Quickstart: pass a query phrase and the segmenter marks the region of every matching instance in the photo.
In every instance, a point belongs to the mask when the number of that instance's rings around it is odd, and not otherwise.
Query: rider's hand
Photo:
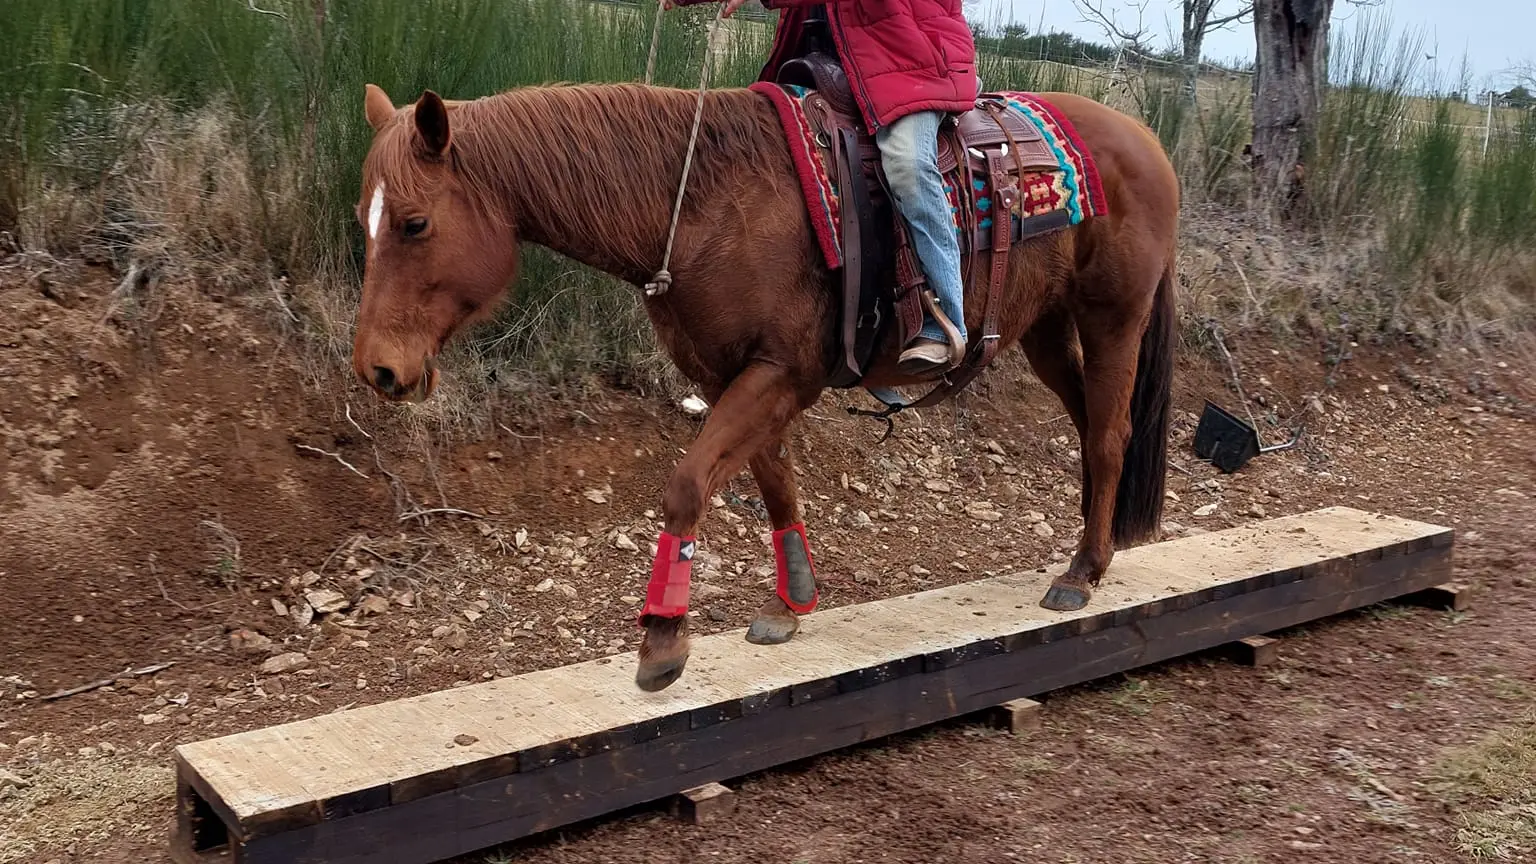
[[[722,16],[724,18],[728,18],[736,11],[748,1],[746,0],[727,0]],[[678,4],[673,0],[662,0],[664,9],[669,10],[676,8]]]

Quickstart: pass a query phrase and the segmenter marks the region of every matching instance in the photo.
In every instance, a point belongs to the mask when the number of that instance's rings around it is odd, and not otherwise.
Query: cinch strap
[[[646,600],[641,615],[655,615],[665,617],[680,617],[687,614],[692,560],[695,552],[695,537],[680,538],[662,531],[658,541],[658,547],[646,593]]]
[[[772,538],[776,561],[777,577],[777,595],[795,614],[806,614],[814,610],[819,598],[819,590],[814,581],[814,565],[803,523],[798,523],[773,532]],[[787,535],[797,535],[809,573],[803,574],[812,581],[807,602],[797,602],[792,595],[790,580],[789,562],[785,547],[785,539]]]

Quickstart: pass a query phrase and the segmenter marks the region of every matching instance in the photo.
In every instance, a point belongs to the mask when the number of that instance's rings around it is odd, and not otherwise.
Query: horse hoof
[[[1089,601],[1090,593],[1087,589],[1068,585],[1052,585],[1038,605],[1048,610],[1064,612],[1071,612],[1083,609]]]
[[[647,692],[657,692],[666,688],[678,680],[682,674],[687,661],[687,655],[663,661],[641,662],[637,669],[635,681],[638,688]]]
[[[798,632],[799,618],[780,597],[774,596],[764,602],[758,611],[748,630],[745,638],[749,643],[761,645],[773,645],[787,643]]]
[[[671,618],[648,616],[644,620],[645,634],[638,653],[639,664],[635,676],[636,685],[642,690],[649,692],[659,691],[669,686],[681,677],[690,652],[689,628],[686,616]]]
[[[791,613],[784,616],[776,616],[761,614],[751,623],[745,638],[749,643],[761,645],[774,645],[788,643],[799,630],[799,618]]]

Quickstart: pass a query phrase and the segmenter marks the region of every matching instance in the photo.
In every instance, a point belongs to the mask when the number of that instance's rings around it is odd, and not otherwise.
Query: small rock
[[[1205,517],[1215,514],[1219,506],[1217,503],[1211,503],[1197,509],[1192,513],[1196,517]]]
[[[907,569],[911,575],[921,577],[931,575],[931,571],[920,565],[913,565]]]
[[[705,600],[716,598],[724,595],[727,593],[724,589],[708,583],[700,582],[690,585],[690,591],[694,599]]]
[[[948,482],[935,479],[926,481],[923,486],[930,491],[938,493],[949,493],[952,488]]]
[[[1182,534],[1187,530],[1185,526],[1180,523],[1172,521],[1165,521],[1163,524],[1163,529],[1165,533],[1172,535]]]
[[[1036,535],[1044,538],[1048,538],[1054,536],[1055,532],[1051,525],[1047,522],[1041,521],[1034,524],[1032,530]]]
[[[260,633],[247,629],[240,629],[232,632],[229,637],[231,648],[237,652],[246,653],[255,653],[265,651],[271,647],[273,643],[271,639]]]
[[[10,771],[5,769],[0,769],[0,789],[11,788],[25,788],[31,785],[29,781]]]
[[[482,617],[482,613],[480,611],[473,609],[465,609],[461,612],[469,623],[474,623]]]
[[[530,590],[536,593],[545,593],[551,590],[554,586],[554,580],[551,578],[546,578],[531,588]]]
[[[640,602],[642,598],[632,595],[624,595],[619,598],[621,602],[632,605]]]
[[[1321,850],[1325,848],[1324,844],[1312,842],[1293,840],[1288,843],[1290,848],[1300,851],[1314,851]]]
[[[311,661],[305,654],[297,652],[287,652],[268,658],[261,666],[261,671],[265,674],[281,674],[293,671],[307,666]]]
[[[1244,515],[1262,519],[1266,517],[1266,509],[1260,504],[1256,502],[1245,509],[1242,515]]]
[[[1507,487],[1494,490],[1492,494],[1513,499],[1524,499],[1528,497],[1525,493],[1515,489]]]
[[[852,526],[857,529],[868,529],[873,526],[872,519],[866,511],[860,510],[856,510],[850,515],[849,519]]]
[[[405,608],[412,608],[415,606],[416,598],[414,591],[403,591],[397,592],[391,596],[391,601],[395,604]]]
[[[493,450],[486,453],[486,460],[493,462],[499,462],[504,458],[502,453],[499,451]]]
[[[631,552],[638,552],[639,548],[627,534],[621,532],[614,537],[614,547],[622,551]]]
[[[692,417],[697,417],[702,416],[709,411],[709,404],[697,395],[690,395],[681,401],[680,406],[685,414]]]
[[[1032,510],[1027,512],[1025,518],[1028,523],[1039,523],[1045,521],[1045,515],[1039,511],[1034,511]]]
[[[367,616],[381,615],[388,612],[390,604],[387,599],[379,595],[370,594],[364,597],[361,601],[358,608],[361,614]]]
[[[879,585],[881,582],[879,575],[867,570],[856,570],[854,573],[854,581],[858,584],[870,584]]]
[[[312,623],[314,616],[314,609],[306,602],[297,602],[290,608],[290,616],[297,627],[302,628],[308,627]]]
[[[568,583],[560,583],[555,586],[555,591],[570,599],[575,599],[578,595],[576,588]]]
[[[993,454],[1000,456],[1007,456],[1006,452],[1000,444],[995,440],[989,439],[986,443],[986,449]]]
[[[470,746],[478,742],[478,738],[474,736],[466,734],[459,734],[453,738],[454,744],[465,747]]]
[[[1165,492],[1165,498],[1170,501],[1177,502],[1181,500],[1180,496],[1172,489],[1167,489]]]
[[[276,597],[270,599],[271,606],[275,614],[279,617],[284,618],[289,617],[290,611],[286,604]]]
[[[325,589],[306,592],[305,599],[317,614],[329,614],[342,611],[350,607],[350,603],[344,595],[337,591]]]
[[[1003,519],[1003,514],[997,511],[991,502],[979,501],[966,504],[965,511],[970,517],[985,522],[997,522]]]
[[[151,713],[138,716],[142,723],[147,726],[152,725],[158,725],[166,722],[168,718],[164,715],[157,713]]]
[[[724,610],[717,606],[711,606],[706,609],[706,617],[717,623],[723,623],[729,620],[729,616]]]
[[[606,487],[603,489],[588,489],[582,494],[586,499],[597,504],[604,504],[608,502],[608,495],[612,490]]]
[[[432,634],[434,639],[438,639],[442,641],[449,647],[455,650],[462,650],[467,644],[467,636],[462,628],[455,623],[450,625],[445,625],[435,628]]]

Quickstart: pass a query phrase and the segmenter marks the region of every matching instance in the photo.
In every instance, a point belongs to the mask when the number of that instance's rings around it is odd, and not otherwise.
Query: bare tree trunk
[[[1184,98],[1189,108],[1194,108],[1198,100],[1197,89],[1204,38],[1210,33],[1227,28],[1253,12],[1253,0],[1243,0],[1231,14],[1216,15],[1216,8],[1223,0],[1181,0],[1182,14],[1182,54],[1180,63],[1183,75]]]
[[[1186,103],[1192,107],[1197,104],[1199,67],[1208,18],[1214,4],[1213,0],[1184,0],[1182,7],[1183,15],[1182,50],[1181,67],[1183,75],[1183,92]]]
[[[1259,201],[1281,219],[1294,219],[1305,211],[1305,162],[1315,141],[1318,115],[1326,76],[1327,32],[1334,0],[1256,0],[1254,16],[1257,44],[1254,86],[1252,161],[1256,194]]]

